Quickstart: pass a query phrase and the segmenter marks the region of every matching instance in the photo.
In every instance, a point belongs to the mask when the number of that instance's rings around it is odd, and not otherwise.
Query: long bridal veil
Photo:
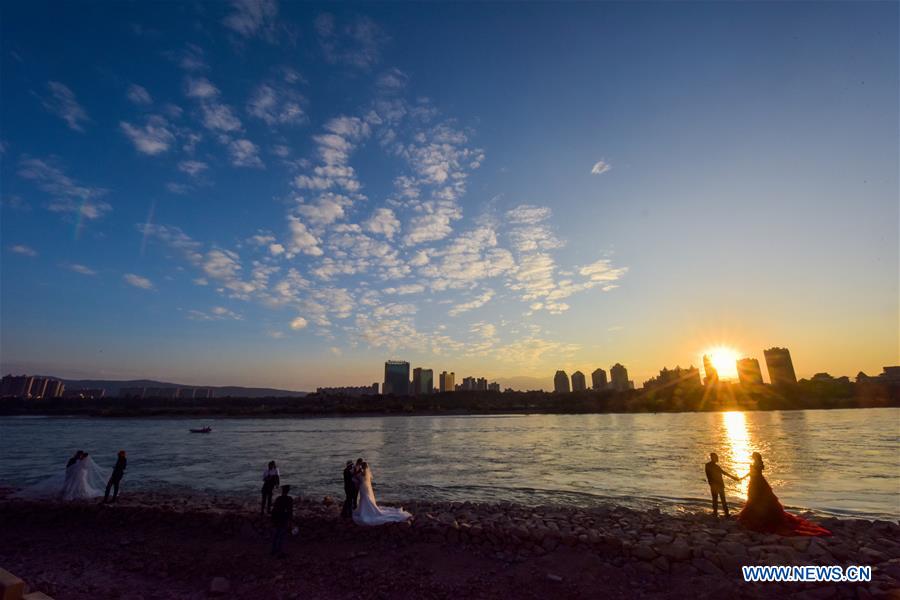
[[[353,521],[361,525],[379,525],[388,523],[405,521],[412,517],[412,514],[400,508],[386,507],[379,507],[376,501],[372,484],[371,469],[366,469],[360,490],[360,500],[359,505],[353,514]]]
[[[38,499],[49,499],[78,500],[96,498],[104,495],[106,483],[109,477],[110,473],[96,464],[91,456],[87,456],[65,469],[43,480],[28,486],[14,495],[21,498]]]

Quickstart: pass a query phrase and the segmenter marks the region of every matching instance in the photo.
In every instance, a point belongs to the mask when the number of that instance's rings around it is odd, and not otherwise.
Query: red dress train
[[[817,524],[813,523],[793,514],[786,512],[758,467],[752,466],[750,470],[750,478],[747,501],[737,518],[738,522],[744,527],[753,531],[764,533],[772,533],[785,536],[829,536],[831,532]]]

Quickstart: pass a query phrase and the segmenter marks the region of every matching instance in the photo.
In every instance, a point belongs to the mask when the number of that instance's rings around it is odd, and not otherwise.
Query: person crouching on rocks
[[[272,510],[272,504],[273,492],[276,487],[280,485],[280,474],[275,461],[270,461],[267,468],[264,472],[263,478],[261,514],[265,514],[266,510],[271,514]]]
[[[285,538],[290,528],[293,517],[293,499],[289,494],[291,488],[288,484],[281,487],[281,495],[275,500],[271,515],[275,529],[271,552],[271,555],[281,558],[286,557],[282,549]]]

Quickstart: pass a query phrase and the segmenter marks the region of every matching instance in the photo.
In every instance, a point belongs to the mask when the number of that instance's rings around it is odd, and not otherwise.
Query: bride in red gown
[[[824,536],[831,535],[830,531],[818,525],[793,514],[786,512],[763,475],[764,465],[761,455],[755,451],[752,455],[752,463],[748,474],[750,478],[747,501],[737,518],[738,522],[747,529],[763,533],[772,533],[787,536]]]

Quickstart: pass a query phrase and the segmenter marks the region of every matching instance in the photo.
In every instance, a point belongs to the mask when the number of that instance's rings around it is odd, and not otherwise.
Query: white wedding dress
[[[379,507],[376,501],[372,485],[371,470],[366,470],[359,489],[360,497],[358,506],[353,512],[352,519],[359,525],[375,526],[388,523],[405,521],[412,517],[412,514],[400,508],[386,507]]]
[[[59,499],[65,501],[86,500],[101,497],[105,494],[105,487],[110,474],[96,464],[90,456],[77,461],[64,471],[45,480],[25,488],[15,495],[25,498]]]

